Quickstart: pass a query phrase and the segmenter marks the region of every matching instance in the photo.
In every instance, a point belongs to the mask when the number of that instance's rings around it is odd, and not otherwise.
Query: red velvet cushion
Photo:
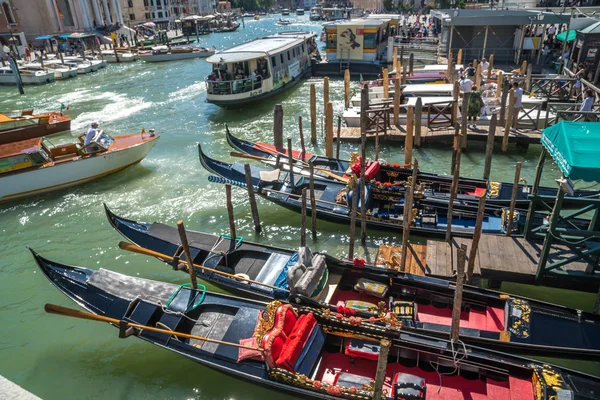
[[[475,187],[475,191],[466,193],[467,195],[480,197],[487,192],[485,188],[481,188],[477,187],[476,189]]]
[[[277,367],[285,369],[292,372],[295,372],[294,367],[316,323],[316,321],[312,313],[301,315],[294,327],[292,334],[285,343],[285,345],[279,357],[280,358],[273,358]]]
[[[374,161],[367,167],[366,168],[365,173],[365,177],[366,181],[369,181],[373,179],[379,170],[380,168],[380,164],[378,161]]]
[[[263,360],[263,356],[262,352],[258,350],[254,350],[243,348],[239,348],[238,359],[237,361],[238,363],[244,360],[256,360],[261,361]],[[240,345],[251,347],[258,347],[255,336],[250,338],[240,339],[239,341]]]
[[[275,368],[275,360],[280,356],[282,349],[287,338],[281,330],[274,328],[263,336],[262,343],[262,347],[265,351],[264,352],[264,357],[265,361],[270,368]]]
[[[297,320],[297,315],[290,304],[284,304],[279,307],[276,313],[275,326],[280,329],[285,333],[286,337],[290,336],[292,330]]]

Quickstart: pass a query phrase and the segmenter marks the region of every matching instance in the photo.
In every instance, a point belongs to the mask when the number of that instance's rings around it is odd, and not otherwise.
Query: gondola
[[[329,255],[321,255],[324,262],[320,269],[310,274],[298,285],[288,283],[288,274],[297,269],[298,260],[303,260],[310,251],[304,248],[298,251],[240,240],[232,241],[226,237],[191,231],[187,231],[196,275],[207,281],[246,296],[264,300],[285,300],[337,312],[338,307],[361,310],[363,317],[368,318],[379,309],[378,303],[384,301],[388,310],[403,306],[413,310],[402,318],[403,329],[433,336],[446,337],[450,325],[455,285],[445,280],[408,274],[386,267],[342,260]],[[582,358],[600,359],[600,342],[594,339],[600,336],[600,316],[542,302],[466,285],[463,296],[460,336],[464,342],[503,351],[534,354],[538,356],[566,356]],[[142,223],[117,216],[104,206],[109,222],[119,233],[133,244],[126,248],[142,253],[153,255],[175,268],[186,271],[185,256],[181,254],[180,241],[177,228],[159,223]],[[209,271],[198,266],[207,267],[217,272]]]
[[[403,228],[404,198],[405,187],[401,185],[375,185],[368,183],[365,190],[366,220],[367,228],[400,232]],[[274,203],[297,212],[301,212],[301,193],[303,188],[309,188],[309,179],[301,175],[294,175],[293,181],[288,173],[279,169],[261,168],[251,166],[252,184],[259,195]],[[314,178],[317,217],[328,221],[349,224],[351,220],[350,210],[354,193],[359,190],[347,189],[346,183],[324,178]],[[409,213],[411,220],[411,233],[422,236],[444,236],[447,228],[448,201],[431,195],[426,191],[415,193],[415,200]],[[200,145],[198,145],[200,161],[204,168],[218,176],[209,176],[209,181],[224,184],[228,183],[246,189],[246,182],[244,165],[238,163],[230,164],[212,159],[203,153]],[[453,235],[459,237],[471,237],[475,229],[477,206],[463,200],[457,200],[454,204],[451,228]],[[482,232],[489,234],[505,234],[508,227],[509,208],[497,206],[486,206],[486,210],[482,223]],[[525,224],[526,214],[525,210],[515,210],[511,233],[516,236],[521,234]],[[546,223],[544,214],[534,214],[532,224],[534,228]],[[590,224],[588,219],[574,219],[569,222],[581,229]],[[306,214],[311,215],[313,209],[308,201]],[[357,214],[361,211],[360,194],[357,203]],[[560,222],[561,227],[566,223]]]
[[[458,200],[476,203],[478,201],[477,197],[486,192],[486,204],[506,207],[510,205],[513,187],[513,183],[503,182],[488,182],[484,180],[460,177],[459,186]],[[287,150],[283,149],[277,150],[273,145],[262,142],[251,142],[240,139],[232,135],[226,126],[226,137],[230,146],[243,153],[263,159],[262,161],[273,168],[279,154],[280,168],[288,170]],[[349,171],[356,160],[340,160],[307,153],[304,159],[306,163],[295,162],[298,167],[297,172],[309,176],[308,163],[312,162],[316,168],[315,173],[323,177],[329,177],[318,169],[322,169],[342,175]],[[418,183],[424,183],[428,191],[428,196],[448,199],[452,180],[452,176],[429,173],[418,171]],[[406,168],[398,164],[391,164],[381,162],[378,171],[372,179],[382,182],[405,181],[412,173],[412,168]],[[527,208],[529,204],[528,198],[531,188],[526,185],[519,185],[516,201],[516,208]],[[568,199],[575,197],[600,197],[600,190],[576,190],[574,196],[565,197],[564,207],[572,206]],[[540,187],[538,193],[540,195],[556,197],[557,189],[546,187]],[[302,157],[301,151],[293,150],[292,157],[298,160]]]
[[[452,399],[549,400],[559,395],[578,400],[596,399],[600,391],[600,380],[592,376],[539,362],[467,345],[406,332],[397,340],[382,340],[399,323],[390,316],[382,316],[368,321],[302,306],[295,307],[275,301],[267,303],[238,298],[223,294],[211,293],[202,288],[196,289],[124,275],[104,269],[96,270],[57,263],[44,258],[33,252],[35,260],[43,273],[55,287],[88,312],[48,304],[44,307],[49,313],[107,322],[119,328],[119,337],[134,336],[204,365],[268,388],[307,398],[322,399],[349,399],[372,400],[375,389],[383,389],[383,395],[377,400],[424,399]],[[387,358],[378,359],[388,349]]]

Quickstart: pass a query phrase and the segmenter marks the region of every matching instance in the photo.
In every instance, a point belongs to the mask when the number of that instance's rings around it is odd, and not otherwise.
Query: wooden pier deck
[[[421,144],[430,144],[434,143],[447,144],[452,144],[455,132],[453,128],[442,128],[430,130],[428,127],[421,127]],[[522,130],[521,129],[514,133],[512,131],[509,135],[509,143],[522,145],[539,144],[541,137],[541,131]],[[396,127],[391,128],[386,135],[380,134],[379,139],[381,143],[390,142],[398,142],[403,143],[406,135],[406,128],[402,125],[400,129]],[[487,141],[488,131],[488,126],[482,125],[474,129],[470,126],[467,130],[467,141],[474,141],[483,142]],[[340,141],[353,142],[359,143],[361,139],[360,131],[360,127],[341,127],[340,132]],[[497,127],[495,134],[495,143],[501,143],[504,135],[504,127]],[[375,134],[367,134],[367,141],[375,141]],[[334,140],[336,140],[335,133],[334,134]]]
[[[490,280],[491,286],[498,287],[500,282],[507,281],[525,284],[535,284],[535,277],[540,253],[542,249],[542,242],[536,241],[530,241],[523,238],[492,235],[482,235],[479,244],[474,266],[473,276],[476,280],[481,278]],[[442,241],[428,240],[425,245],[410,243],[408,248],[406,272],[418,275],[425,275],[447,279],[455,278],[457,257],[457,249],[464,243],[467,247],[467,259],[472,245],[472,239],[460,238],[453,238],[451,248],[449,244]],[[593,292],[598,292],[598,284],[593,280],[572,280],[566,275],[562,277],[544,277],[541,284],[548,286]],[[378,264],[386,264],[391,268],[398,268],[401,255],[401,247],[381,246],[377,255]],[[554,262],[568,258],[573,255],[566,246],[552,246],[549,262]],[[574,262],[567,265],[560,270],[566,274],[584,273],[588,265],[582,262]]]

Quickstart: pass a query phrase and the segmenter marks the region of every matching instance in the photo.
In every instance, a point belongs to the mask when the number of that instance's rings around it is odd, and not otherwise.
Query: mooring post
[[[477,59],[474,59],[472,64],[473,66],[473,68],[477,69],[478,63]]]
[[[454,202],[456,198],[458,189],[458,185],[460,169],[461,153],[461,148],[459,140],[455,140],[455,146],[454,151],[455,153],[453,169],[453,178],[450,190],[450,196],[448,205],[447,218],[447,225],[445,237],[446,242],[450,243],[451,239],[452,228],[453,210]]]
[[[452,75],[454,71],[452,71],[453,55],[451,50],[449,50],[447,58],[447,75],[445,76],[449,77],[452,76]]]
[[[453,305],[452,318],[451,333],[450,337],[451,341],[455,343],[459,340],[460,318],[462,306],[462,301],[465,279],[465,260],[467,247],[465,244],[461,244],[460,248],[457,249],[457,272],[456,285]]]
[[[489,61],[489,65],[488,70],[490,71],[490,75],[487,77],[490,78],[491,76],[491,70],[493,69],[494,61],[494,54],[492,53],[489,58],[488,63]]]
[[[393,122],[394,126],[399,127],[399,120],[400,100],[401,94],[400,83],[401,79],[399,75],[399,72],[397,72],[395,77],[394,84],[395,86],[394,91]]]
[[[542,147],[541,153],[536,166],[535,174],[531,189],[529,196],[531,197],[528,210],[524,230],[523,228],[523,233],[526,239],[531,239],[531,230],[536,209],[537,204],[537,199],[541,177],[543,170],[543,168],[547,153],[547,149],[544,147]]]
[[[314,163],[311,161],[309,164],[310,180],[309,187],[310,191],[311,211],[311,227],[313,239],[315,239],[317,234],[317,214],[315,194],[314,179]]]
[[[497,123],[497,114],[493,113],[490,123],[489,128],[486,144],[485,155],[485,162],[483,174],[483,179],[488,180],[490,175],[495,136]]]
[[[382,80],[383,88],[383,93],[384,99],[390,98],[389,97],[389,78],[388,69],[386,68],[382,68],[382,72],[383,82]]]
[[[399,73],[399,72],[397,68],[398,66],[398,48],[395,46],[394,45],[393,52],[393,63],[392,61],[393,70],[395,73],[395,74],[396,79]]]
[[[477,87],[477,89],[481,91],[482,70],[481,65],[480,63],[477,67],[476,72],[475,79],[475,83]]]
[[[471,282],[475,264],[475,260],[477,255],[478,245],[481,237],[482,229],[482,225],[484,217],[486,196],[485,193],[480,196],[478,203],[478,208],[476,220],[475,228],[472,240],[471,247],[468,259],[467,276],[467,281]]]
[[[526,79],[525,85],[525,89],[527,92],[531,92],[532,86],[532,78],[533,70],[532,72],[533,66],[531,63],[527,68]]]
[[[513,216],[516,204],[516,198],[518,193],[520,177],[521,168],[522,164],[521,162],[517,162],[516,167],[515,174],[512,191],[510,204],[509,213],[507,220],[507,229],[505,235],[510,237],[512,234],[512,228],[514,221]]]
[[[412,159],[413,145],[414,116],[414,106],[410,105],[407,108],[407,119],[406,130],[405,143],[404,160],[404,164],[410,164]]]
[[[506,122],[506,104],[510,89],[510,85],[508,80],[507,80],[502,83],[502,90],[500,104],[500,120],[499,122],[502,127]]]
[[[189,272],[190,280],[193,288],[197,290],[197,279],[193,263],[193,258],[192,258],[183,221],[179,220],[177,224],[181,244],[183,248],[187,263]]]
[[[413,213],[412,209],[414,198],[414,193],[418,172],[418,162],[416,157],[413,162],[410,186],[405,187],[405,191],[403,215],[402,245],[401,248],[401,260],[400,267],[402,272],[406,272],[406,261],[408,253],[408,243],[409,239]]]
[[[513,122],[514,104],[515,104],[514,89],[511,88],[509,92],[509,103],[507,113],[507,117],[505,123],[505,128],[502,143],[502,152],[506,152],[508,150],[509,138],[510,130]],[[515,128],[516,130],[516,125]]]
[[[337,122],[337,126],[336,145],[336,159],[339,160],[340,153],[340,149],[341,143],[340,144],[341,126],[341,119],[342,119],[341,115],[338,114]]]
[[[357,193],[358,189],[358,185],[352,189],[354,193],[353,194],[351,202],[351,216],[349,238],[349,254],[348,258],[352,260],[354,257],[355,238],[356,224],[356,219],[358,198]],[[348,188],[348,193],[350,190]]]
[[[360,195],[361,217],[361,243],[364,245],[366,242],[366,214],[367,210],[366,205],[366,181],[365,177],[366,163],[366,134],[361,134],[361,165],[360,188]]]
[[[293,187],[295,183],[294,180],[294,172],[293,170],[294,162],[292,150],[292,141],[291,137],[287,137],[287,154],[289,169],[289,176],[290,186]]]
[[[300,246],[305,248],[306,244],[306,220],[307,204],[306,187],[302,188],[301,197],[302,204],[301,207],[301,242]]]
[[[367,134],[366,133],[368,123],[367,118],[367,111],[369,107],[369,101],[368,86],[366,83],[361,89],[361,108],[360,115],[361,131],[361,135]]]
[[[329,79],[326,75],[326,77],[324,77],[323,86],[324,92],[323,90],[324,100],[323,107],[324,105],[324,110],[326,113],[327,104],[328,104],[330,100],[329,83]]]
[[[411,74],[412,76],[414,69],[414,53],[411,52],[409,56],[409,74]]]
[[[461,110],[461,141],[460,145],[462,149],[467,149],[467,140],[468,130],[467,132],[468,124],[467,115],[469,101],[471,93],[463,93],[462,105]]]
[[[311,130],[311,144],[315,145],[317,142],[317,124],[316,101],[316,91],[315,84],[310,84],[310,108]]]
[[[350,72],[347,68],[344,72],[344,101],[345,109],[348,109],[350,104]]]
[[[499,98],[501,97],[503,89],[503,82],[504,84],[503,75],[503,71],[499,70],[497,76],[497,80],[496,85],[497,83],[496,93],[496,97]]]
[[[388,356],[391,343],[389,339],[384,339],[380,341],[380,348],[378,358],[375,380],[373,387],[373,399],[381,399],[383,396],[383,387],[385,379],[386,371],[388,363]]]
[[[299,133],[301,144],[301,159],[304,160],[305,160],[306,152],[305,143],[303,134],[302,117],[303,116],[298,116]]]
[[[326,156],[329,158],[333,158],[333,107],[332,102],[328,102],[326,108],[325,116],[326,122],[326,136],[325,140],[326,144]]]
[[[21,77],[18,65],[16,61],[13,57],[8,57],[9,63],[13,76],[14,76],[16,85],[20,94],[23,95],[25,94]]]
[[[402,67],[402,79],[401,81],[402,85],[406,84],[407,69],[407,65],[405,63]]]
[[[419,147],[421,146],[422,112],[422,101],[421,97],[418,97],[415,104],[414,113],[415,111],[414,120],[414,125],[415,129],[414,138],[414,146]]]
[[[235,243],[236,237],[236,231],[232,199],[231,184],[227,183],[226,185],[226,203],[228,215],[228,219],[230,230],[230,236],[232,243]]]
[[[461,47],[458,51],[456,61],[457,64],[462,64],[462,56],[463,50]]]
[[[252,217],[256,233],[260,233],[262,229],[261,228],[259,214],[256,202],[256,199],[254,191],[254,187],[252,181],[251,169],[249,164],[245,164],[244,166],[246,182],[247,189],[251,210]]]
[[[281,104],[276,104],[274,111],[274,127],[273,131],[274,135],[273,143],[276,148],[281,152],[283,148],[283,109]]]

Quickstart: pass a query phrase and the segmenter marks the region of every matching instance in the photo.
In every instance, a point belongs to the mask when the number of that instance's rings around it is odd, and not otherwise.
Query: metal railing
[[[209,94],[220,95],[226,95],[243,93],[258,89],[262,87],[262,78],[251,78],[227,81],[210,80],[208,77],[205,81],[207,86],[207,91]]]

